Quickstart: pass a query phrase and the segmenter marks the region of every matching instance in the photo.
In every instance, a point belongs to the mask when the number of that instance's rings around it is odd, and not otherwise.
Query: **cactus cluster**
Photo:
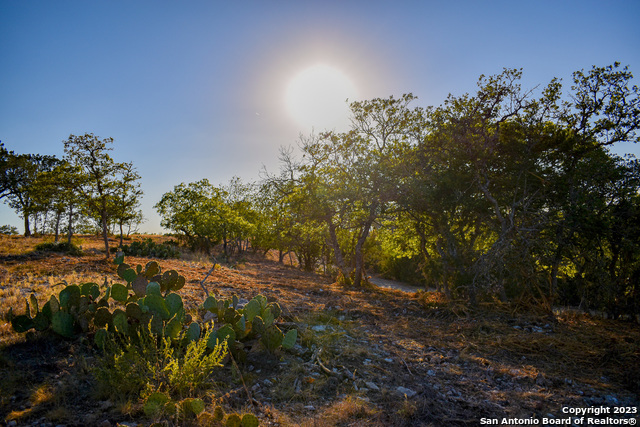
[[[151,333],[153,345],[180,346],[186,350],[178,353],[189,359],[191,350],[198,362],[196,374],[201,374],[203,360],[209,357],[216,358],[212,365],[220,366],[228,348],[239,361],[247,357],[244,349],[259,341],[272,353],[279,347],[290,348],[296,343],[297,331],[293,329],[284,334],[275,323],[282,313],[280,306],[260,294],[242,306],[237,296],[225,301],[209,296],[202,305],[203,309],[212,313],[216,321],[204,323],[194,322],[192,316],[185,311],[183,300],[177,292],[185,286],[185,278],[173,270],[163,272],[156,261],[134,267],[124,263],[124,255],[120,254],[115,260],[118,276],[123,282],[109,285],[106,279],[102,286],[92,283],[65,286],[57,295],[53,295],[41,307],[34,293],[27,299],[25,313],[16,316],[9,308],[8,317],[14,330],[20,332],[49,330],[65,338],[72,338],[78,334],[94,333],[94,341],[101,349],[113,349],[106,344],[115,342],[122,343],[144,344]],[[258,419],[253,415],[225,414],[220,406],[212,414],[206,413],[203,401],[194,397],[176,402],[160,390],[148,396],[143,409],[148,416],[170,415],[179,418],[199,417],[209,418],[216,423],[229,426],[250,427],[258,425]],[[180,390],[184,384],[172,383],[172,374],[187,379],[188,387],[193,385],[182,361],[163,367],[173,391]]]
[[[226,414],[224,410],[221,406],[216,406],[212,414],[204,412],[199,415],[198,420],[200,425],[222,425],[228,427],[257,427],[259,424],[259,420],[255,415],[248,413],[241,415],[236,413]]]
[[[202,336],[202,327],[185,311],[182,299],[176,292],[185,286],[185,278],[173,270],[163,272],[156,261],[150,261],[144,266],[138,265],[134,268],[124,262],[124,253],[116,256],[117,274],[126,284],[116,283],[109,286],[106,281],[102,288],[97,283],[86,283],[79,285],[68,285],[57,296],[53,295],[40,309],[36,296],[32,294],[27,302],[25,314],[14,316],[11,308],[7,316],[16,332],[26,332],[32,329],[39,331],[50,330],[69,339],[76,334],[95,330],[95,341],[101,348],[112,333],[133,338],[139,335],[141,326],[147,328],[155,335],[175,340],[196,341]],[[216,320],[208,337],[207,346],[213,350],[218,343],[226,340],[231,354],[242,362],[246,357],[245,348],[250,348],[258,341],[271,353],[280,348],[292,348],[297,338],[297,329],[291,329],[285,333],[274,323],[282,314],[281,306],[275,302],[270,302],[260,294],[242,306],[235,294],[230,300],[220,300],[210,296],[204,302],[201,308],[211,313]]]
[[[258,427],[259,421],[255,415],[248,413],[241,415],[236,413],[226,414],[224,410],[221,406],[216,406],[212,414],[205,411],[205,404],[203,400],[198,398],[187,398],[177,402],[173,401],[167,394],[160,392],[154,392],[147,397],[143,408],[146,415],[152,417],[156,417],[163,414],[174,416],[180,419],[187,419],[197,417],[199,425],[221,425],[231,427]]]
[[[258,295],[240,308],[238,297],[234,295],[231,299],[219,300],[212,296],[208,297],[203,303],[201,308],[213,314],[218,326],[214,334],[211,334],[209,344],[212,348],[218,341],[227,340],[229,350],[237,358],[243,361],[246,357],[245,347],[259,339],[267,350],[273,353],[278,347],[289,348],[294,346],[297,336],[297,329],[291,329],[285,334],[274,322],[282,313],[281,307],[275,302],[268,302],[264,296]]]
[[[162,273],[157,262],[151,261],[144,266],[137,265],[135,269],[124,262],[124,255],[120,255],[116,260],[118,276],[127,284],[116,283],[110,286],[105,282],[103,291],[96,283],[85,283],[81,285],[68,285],[59,294],[57,298],[54,294],[40,309],[36,297],[32,294],[26,304],[25,314],[14,316],[11,308],[8,315],[14,330],[18,332],[26,332],[32,329],[43,331],[50,329],[63,337],[70,338],[76,334],[89,332],[92,328],[96,330],[95,339],[98,345],[103,345],[109,332],[133,337],[137,335],[141,325],[148,326],[154,335],[163,335],[176,340],[183,328],[187,328],[187,338],[191,340],[199,339],[200,329],[198,324],[192,324],[192,317],[185,312],[182,298],[176,292],[184,286],[186,280],[173,269]],[[110,300],[114,302],[114,309],[110,309]]]
[[[65,287],[58,296],[52,295],[48,301],[40,308],[36,297],[32,293],[26,303],[26,309],[23,315],[13,316],[12,308],[9,309],[8,318],[11,322],[13,329],[18,332],[26,332],[32,329],[39,331],[44,331],[50,328],[59,335],[69,338],[79,331],[86,332],[90,329],[93,318],[101,306],[108,304],[104,298],[100,298],[99,286],[94,283],[87,283],[80,285],[70,285]]]

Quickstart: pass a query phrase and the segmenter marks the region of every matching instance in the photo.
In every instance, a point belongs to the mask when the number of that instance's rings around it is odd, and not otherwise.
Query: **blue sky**
[[[585,0],[491,1],[181,1],[0,0],[0,139],[8,149],[21,153],[63,154],[62,142],[71,134],[91,133],[115,139],[113,157],[118,161],[132,161],[140,173],[145,194],[142,205],[147,220],[141,230],[152,232],[162,231],[153,205],[176,184],[207,178],[216,184],[227,183],[234,174],[248,181],[258,179],[262,165],[276,172],[279,146],[294,145],[300,132],[309,132],[287,113],[285,94],[288,84],[300,71],[317,64],[327,64],[343,73],[356,87],[358,100],[413,92],[421,106],[441,104],[449,93],[456,95],[475,91],[478,76],[499,73],[504,67],[524,69],[523,87],[547,84],[552,77],[561,77],[568,89],[572,71],[620,62],[640,77],[640,1],[589,1]],[[8,206],[0,204],[0,223],[21,227],[22,222]],[[617,146],[618,153],[633,153],[640,157],[640,146]],[[318,129],[342,125],[322,123],[319,118]]]

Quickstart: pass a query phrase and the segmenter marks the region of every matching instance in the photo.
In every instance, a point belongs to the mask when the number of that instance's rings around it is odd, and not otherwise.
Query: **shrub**
[[[135,241],[128,245],[124,245],[122,249],[125,255],[143,257],[148,257],[164,259],[171,258],[180,258],[180,253],[174,246],[176,245],[162,244],[158,244],[152,241],[153,240],[149,238],[142,241]]]
[[[210,387],[209,379],[215,368],[222,366],[222,361],[227,353],[226,342],[222,342],[209,351],[207,344],[212,331],[208,331],[201,340],[189,341],[186,337],[186,333],[182,333],[176,342],[167,336],[159,338],[148,328],[142,328],[135,339],[129,338],[122,340],[113,335],[106,341],[100,362],[92,369],[98,384],[98,392],[102,397],[115,398],[128,398],[147,397],[154,392],[162,392],[168,395],[182,398],[192,396],[198,391]],[[186,346],[179,345],[187,341]]]
[[[1,226],[0,227],[0,234],[11,235],[15,235],[19,234],[17,229],[15,226],[7,225],[3,225]]]
[[[64,242],[47,242],[36,245],[35,249],[39,251],[52,252],[57,252],[75,256],[79,256],[83,255],[82,250],[77,246],[72,243]]]

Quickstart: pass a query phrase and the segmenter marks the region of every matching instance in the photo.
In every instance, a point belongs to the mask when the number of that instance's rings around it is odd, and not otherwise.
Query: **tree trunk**
[[[59,230],[60,222],[62,214],[62,211],[58,211],[56,214],[55,232],[55,236],[54,241],[55,242],[57,243],[59,240]]]
[[[368,236],[373,220],[371,217],[365,224],[363,231],[355,247],[355,271],[354,284],[357,288],[361,285],[361,280],[363,275],[364,267],[364,256],[362,250],[364,244]]]
[[[120,233],[120,241],[119,246],[122,247],[123,245],[123,223],[122,219],[119,223]]]
[[[346,285],[351,284],[350,272],[345,263],[343,254],[338,241],[336,232],[336,228],[330,216],[326,220],[328,225],[330,238],[330,244],[333,248],[335,260],[338,267],[343,276]]]
[[[71,242],[73,231],[72,224],[73,212],[73,208],[71,205],[69,209],[68,228],[68,244],[71,244]]]
[[[29,221],[29,217],[25,212],[24,217],[24,236],[27,237],[31,236],[31,233]]]
[[[226,228],[227,227],[223,226],[223,249],[225,257],[229,258],[228,257],[227,240],[227,235]]]
[[[107,215],[105,210],[103,210],[101,214],[102,228],[102,233],[105,247],[106,255],[107,260],[110,256],[109,251],[108,230],[107,223]]]

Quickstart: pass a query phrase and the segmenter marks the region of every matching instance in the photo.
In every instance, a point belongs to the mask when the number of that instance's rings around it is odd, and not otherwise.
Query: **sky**
[[[299,135],[325,129],[346,130],[348,123],[346,101],[415,94],[415,106],[440,105],[449,94],[474,93],[479,76],[498,74],[505,68],[523,68],[523,89],[547,84],[554,76],[562,79],[567,91],[574,71],[620,62],[636,74],[635,85],[640,79],[640,1],[632,0],[445,1],[330,1],[273,1],[56,0],[0,0],[0,140],[13,152],[63,155],[63,139],[88,132],[114,141],[112,156],[117,162],[132,162],[142,177],[144,223],[142,232],[164,232],[153,206],[176,185],[207,178],[215,185],[227,183],[235,175],[246,181],[257,181],[263,168],[277,173],[279,147],[295,145]],[[0,225],[10,224],[22,231],[22,220],[5,204],[0,204]],[[629,144],[613,148],[619,154],[632,153],[640,158],[640,147]],[[304,99],[320,95],[324,99],[304,106]]]

